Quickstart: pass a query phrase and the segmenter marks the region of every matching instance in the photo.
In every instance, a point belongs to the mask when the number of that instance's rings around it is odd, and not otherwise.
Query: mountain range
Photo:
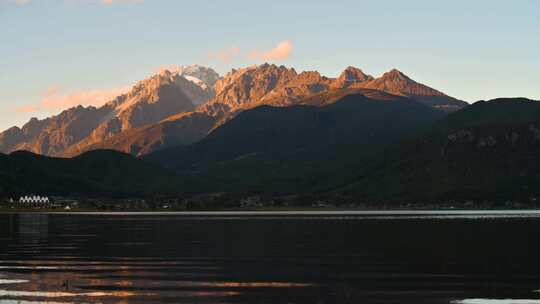
[[[33,118],[21,128],[14,127],[0,133],[0,152],[9,153],[18,150],[25,150],[48,156],[73,157],[90,150],[103,149],[112,149],[140,156],[171,146],[191,144],[203,138],[216,128],[241,112],[262,105],[283,107],[309,103],[308,98],[316,101],[318,95],[338,95],[343,92],[365,89],[371,89],[399,96],[405,96],[432,107],[452,111],[463,107],[468,104],[414,81],[399,71],[393,70],[377,78],[364,74],[359,68],[347,67],[338,78],[328,78],[314,71],[297,73],[293,68],[266,64],[232,71],[222,78],[212,69],[196,65],[165,70],[139,82],[127,93],[119,96],[100,107],[77,107],[66,110],[58,115],[41,120]]]
[[[335,78],[325,77],[314,71],[297,73],[293,68],[265,64],[231,71],[222,78],[211,69],[198,66],[179,67],[161,72],[137,83],[131,91],[114,99],[100,107],[76,107],[44,120],[33,119],[21,128],[12,128],[0,134],[0,183],[0,195],[27,192],[83,196],[192,196],[211,193],[231,195],[261,195],[273,197],[296,197],[296,204],[310,204],[317,198],[344,205],[365,202],[385,203],[460,201],[508,201],[535,202],[540,193],[540,102],[523,98],[507,98],[476,102],[471,105],[414,81],[400,71],[392,70],[376,78],[350,66]]]

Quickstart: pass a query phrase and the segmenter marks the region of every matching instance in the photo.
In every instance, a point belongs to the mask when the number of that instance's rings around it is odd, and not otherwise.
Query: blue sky
[[[540,100],[540,0],[489,1],[428,1],[420,0],[398,1],[329,1],[279,0],[263,2],[249,1],[111,0],[0,0],[0,129],[22,124],[32,117],[43,117],[57,113],[68,104],[62,101],[103,98],[126,88],[151,74],[164,65],[197,63],[215,68],[221,74],[233,68],[269,61],[294,67],[298,70],[319,70],[323,75],[336,76],[348,65],[356,66],[375,76],[395,67],[415,79],[455,97],[469,101],[499,97],[522,96]],[[280,43],[287,46],[283,54],[272,52]]]

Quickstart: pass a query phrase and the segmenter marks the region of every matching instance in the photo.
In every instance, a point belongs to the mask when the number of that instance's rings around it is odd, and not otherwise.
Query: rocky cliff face
[[[384,92],[395,95],[409,97],[429,106],[442,109],[456,110],[468,104],[448,96],[443,93],[422,84],[416,82],[398,70],[393,70],[384,74],[380,78],[375,78],[354,67],[347,67],[338,78],[332,78],[326,77],[315,71],[310,71],[298,73],[293,69],[274,65],[264,64],[259,66],[238,70],[234,70],[216,83],[216,96],[198,110],[214,116],[218,116],[262,105],[285,106],[294,105],[307,98],[320,94],[332,91],[350,89],[370,89]]]
[[[208,69],[192,66],[176,72],[165,71],[139,82],[127,93],[117,97],[99,108],[79,106],[65,111],[58,115],[43,120],[33,119],[21,128],[14,127],[0,134],[0,151],[6,153],[18,150],[26,150],[40,154],[58,156],[70,156],[78,154],[93,145],[120,133],[147,125],[154,124],[173,114],[193,111],[197,104],[203,103],[214,95],[211,86],[217,78],[216,73]],[[194,75],[206,79],[202,80],[190,75]]]
[[[63,152],[66,148],[88,136],[93,128],[97,127],[102,119],[111,109],[107,107],[100,108],[79,106],[64,111],[60,114],[43,120],[32,119],[20,129],[16,127],[10,129],[0,134],[0,149],[4,152],[11,152],[17,150],[26,150],[41,154],[55,154]]]
[[[216,96],[197,110],[212,116],[222,116],[239,108],[243,107],[247,104],[261,100],[271,92],[286,85],[298,76],[294,69],[289,69],[283,66],[278,67],[274,65],[264,64],[259,66],[254,66],[238,70],[233,70],[222,79],[217,82],[215,86]]]

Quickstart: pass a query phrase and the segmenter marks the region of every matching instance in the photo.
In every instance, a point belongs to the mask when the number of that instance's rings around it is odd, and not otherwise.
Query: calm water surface
[[[0,215],[0,303],[315,303],[461,303],[465,304],[540,303],[540,217],[540,213],[524,212],[472,213],[468,212],[412,213],[335,213],[243,214],[218,213],[159,215],[137,214],[34,214]]]

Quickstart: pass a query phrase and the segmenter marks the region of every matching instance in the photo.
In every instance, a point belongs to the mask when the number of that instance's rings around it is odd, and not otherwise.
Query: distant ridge
[[[115,151],[105,150],[87,152],[73,159],[56,158],[39,155],[26,151],[20,151],[14,152],[9,155],[0,154],[0,198],[8,194],[12,196],[33,193],[45,193],[52,195],[94,197],[111,197],[148,196],[154,193],[174,193],[174,189],[171,172],[160,168],[154,164],[149,164],[130,155]]]

